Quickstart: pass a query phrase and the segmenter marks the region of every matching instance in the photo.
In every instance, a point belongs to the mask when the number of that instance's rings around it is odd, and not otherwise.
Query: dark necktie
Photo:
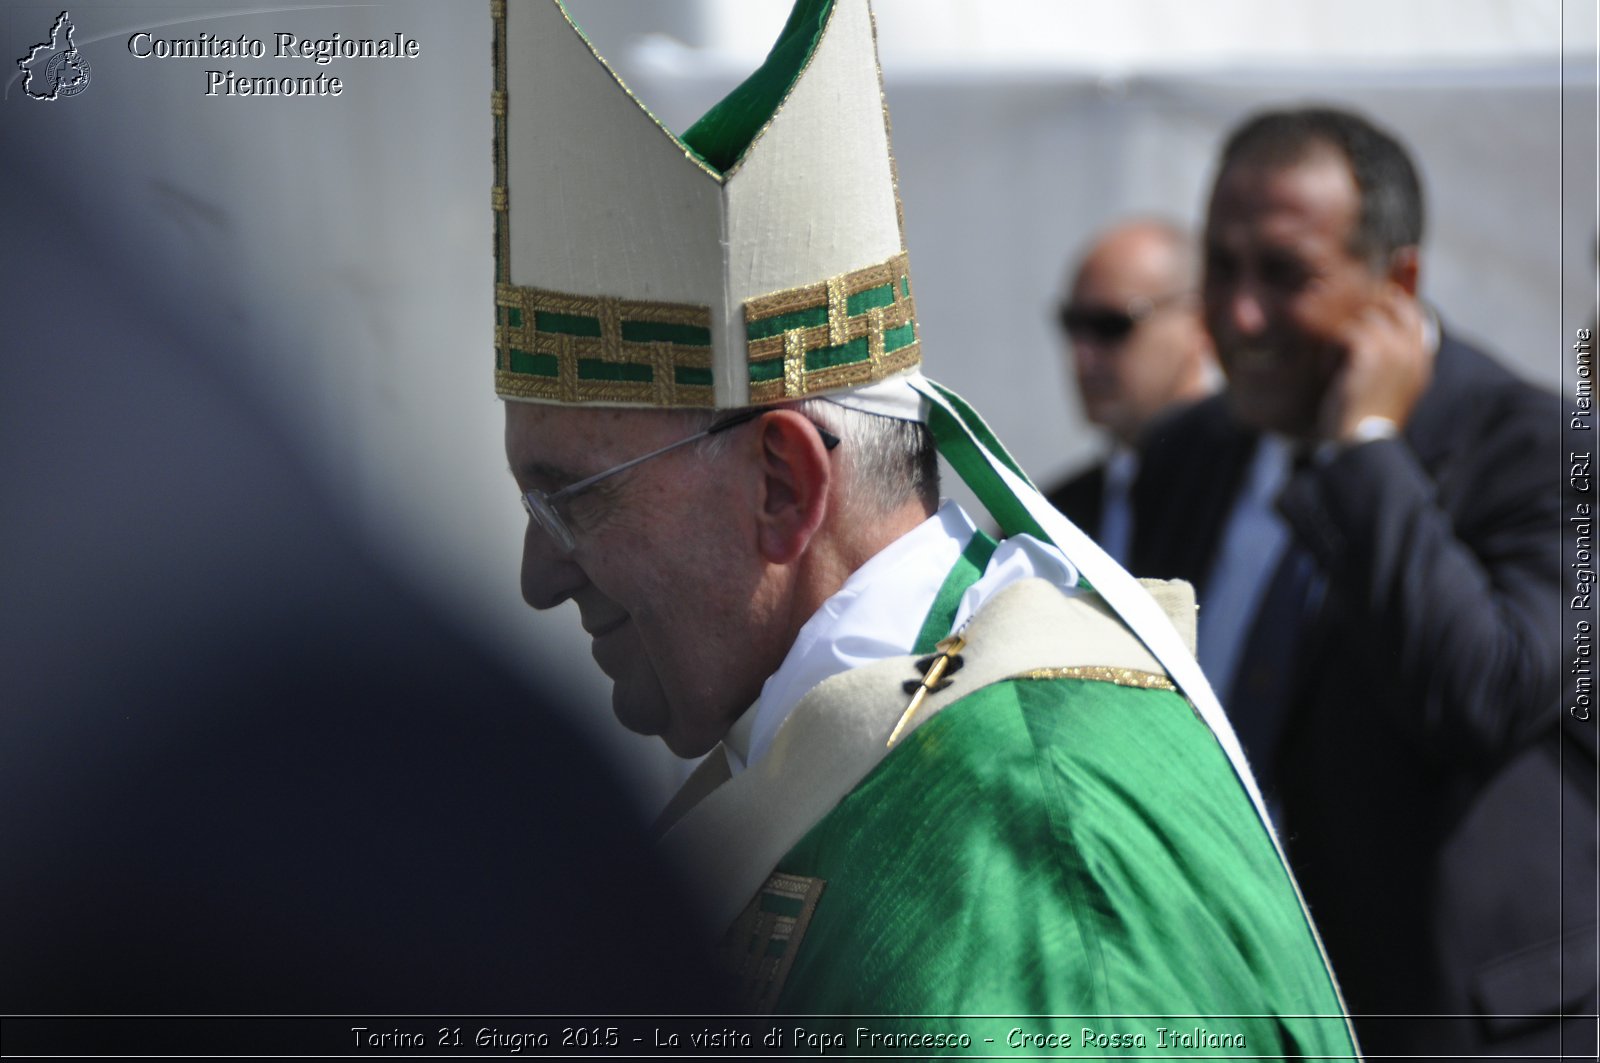
[[[1273,575],[1256,614],[1226,704],[1228,714],[1264,794],[1276,793],[1276,752],[1286,718],[1292,708],[1297,645],[1319,593],[1316,566],[1310,555],[1291,538]]]

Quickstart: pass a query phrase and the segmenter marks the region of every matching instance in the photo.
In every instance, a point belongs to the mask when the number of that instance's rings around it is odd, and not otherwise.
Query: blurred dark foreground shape
[[[236,371],[249,339],[228,331],[195,278],[159,277],[114,235],[74,230],[75,207],[12,172],[0,197],[5,354],[0,360],[0,588],[0,676],[0,920],[6,925],[0,1013],[599,1013],[715,1010],[672,889],[655,868],[611,772],[558,719],[559,677],[531,692],[379,569],[339,521]]]

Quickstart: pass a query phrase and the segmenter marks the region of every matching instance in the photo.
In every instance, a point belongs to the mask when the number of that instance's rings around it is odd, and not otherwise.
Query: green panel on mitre
[[[761,66],[732,92],[713,107],[682,135],[681,140],[715,170],[725,173],[738,162],[762,128],[770,120],[809,61],[827,23],[833,0],[797,0],[777,42]]]

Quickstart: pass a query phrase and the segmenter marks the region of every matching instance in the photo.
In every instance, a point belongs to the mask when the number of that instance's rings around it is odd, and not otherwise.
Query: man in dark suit
[[[1138,467],[1136,444],[1146,425],[1173,406],[1189,404],[1215,391],[1218,375],[1211,344],[1198,313],[1198,256],[1191,235],[1175,224],[1155,218],[1122,222],[1098,236],[1077,265],[1059,312],[1060,325],[1071,345],[1074,375],[1087,419],[1108,433],[1112,448],[1102,460],[1046,492],[1051,502],[1120,560],[1126,561],[1131,525],[1130,492]]]
[[[1132,567],[1142,575],[1192,579],[1201,593],[1200,653],[1278,814],[1297,874],[1369,1053],[1542,1053],[1594,1048],[1593,1031],[1554,1013],[1595,1010],[1593,735],[1565,732],[1561,707],[1560,404],[1444,331],[1417,298],[1422,220],[1420,183],[1403,147],[1362,118],[1335,110],[1309,109],[1255,116],[1228,139],[1211,196],[1205,236],[1203,311],[1228,379],[1228,391],[1153,427],[1143,456]]]

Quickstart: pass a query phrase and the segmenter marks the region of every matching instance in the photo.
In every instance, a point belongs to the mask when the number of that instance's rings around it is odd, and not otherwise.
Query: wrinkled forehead
[[[529,473],[551,474],[566,472],[586,475],[596,469],[631,458],[697,430],[705,414],[670,410],[563,405],[505,400],[505,449],[514,475]]]

